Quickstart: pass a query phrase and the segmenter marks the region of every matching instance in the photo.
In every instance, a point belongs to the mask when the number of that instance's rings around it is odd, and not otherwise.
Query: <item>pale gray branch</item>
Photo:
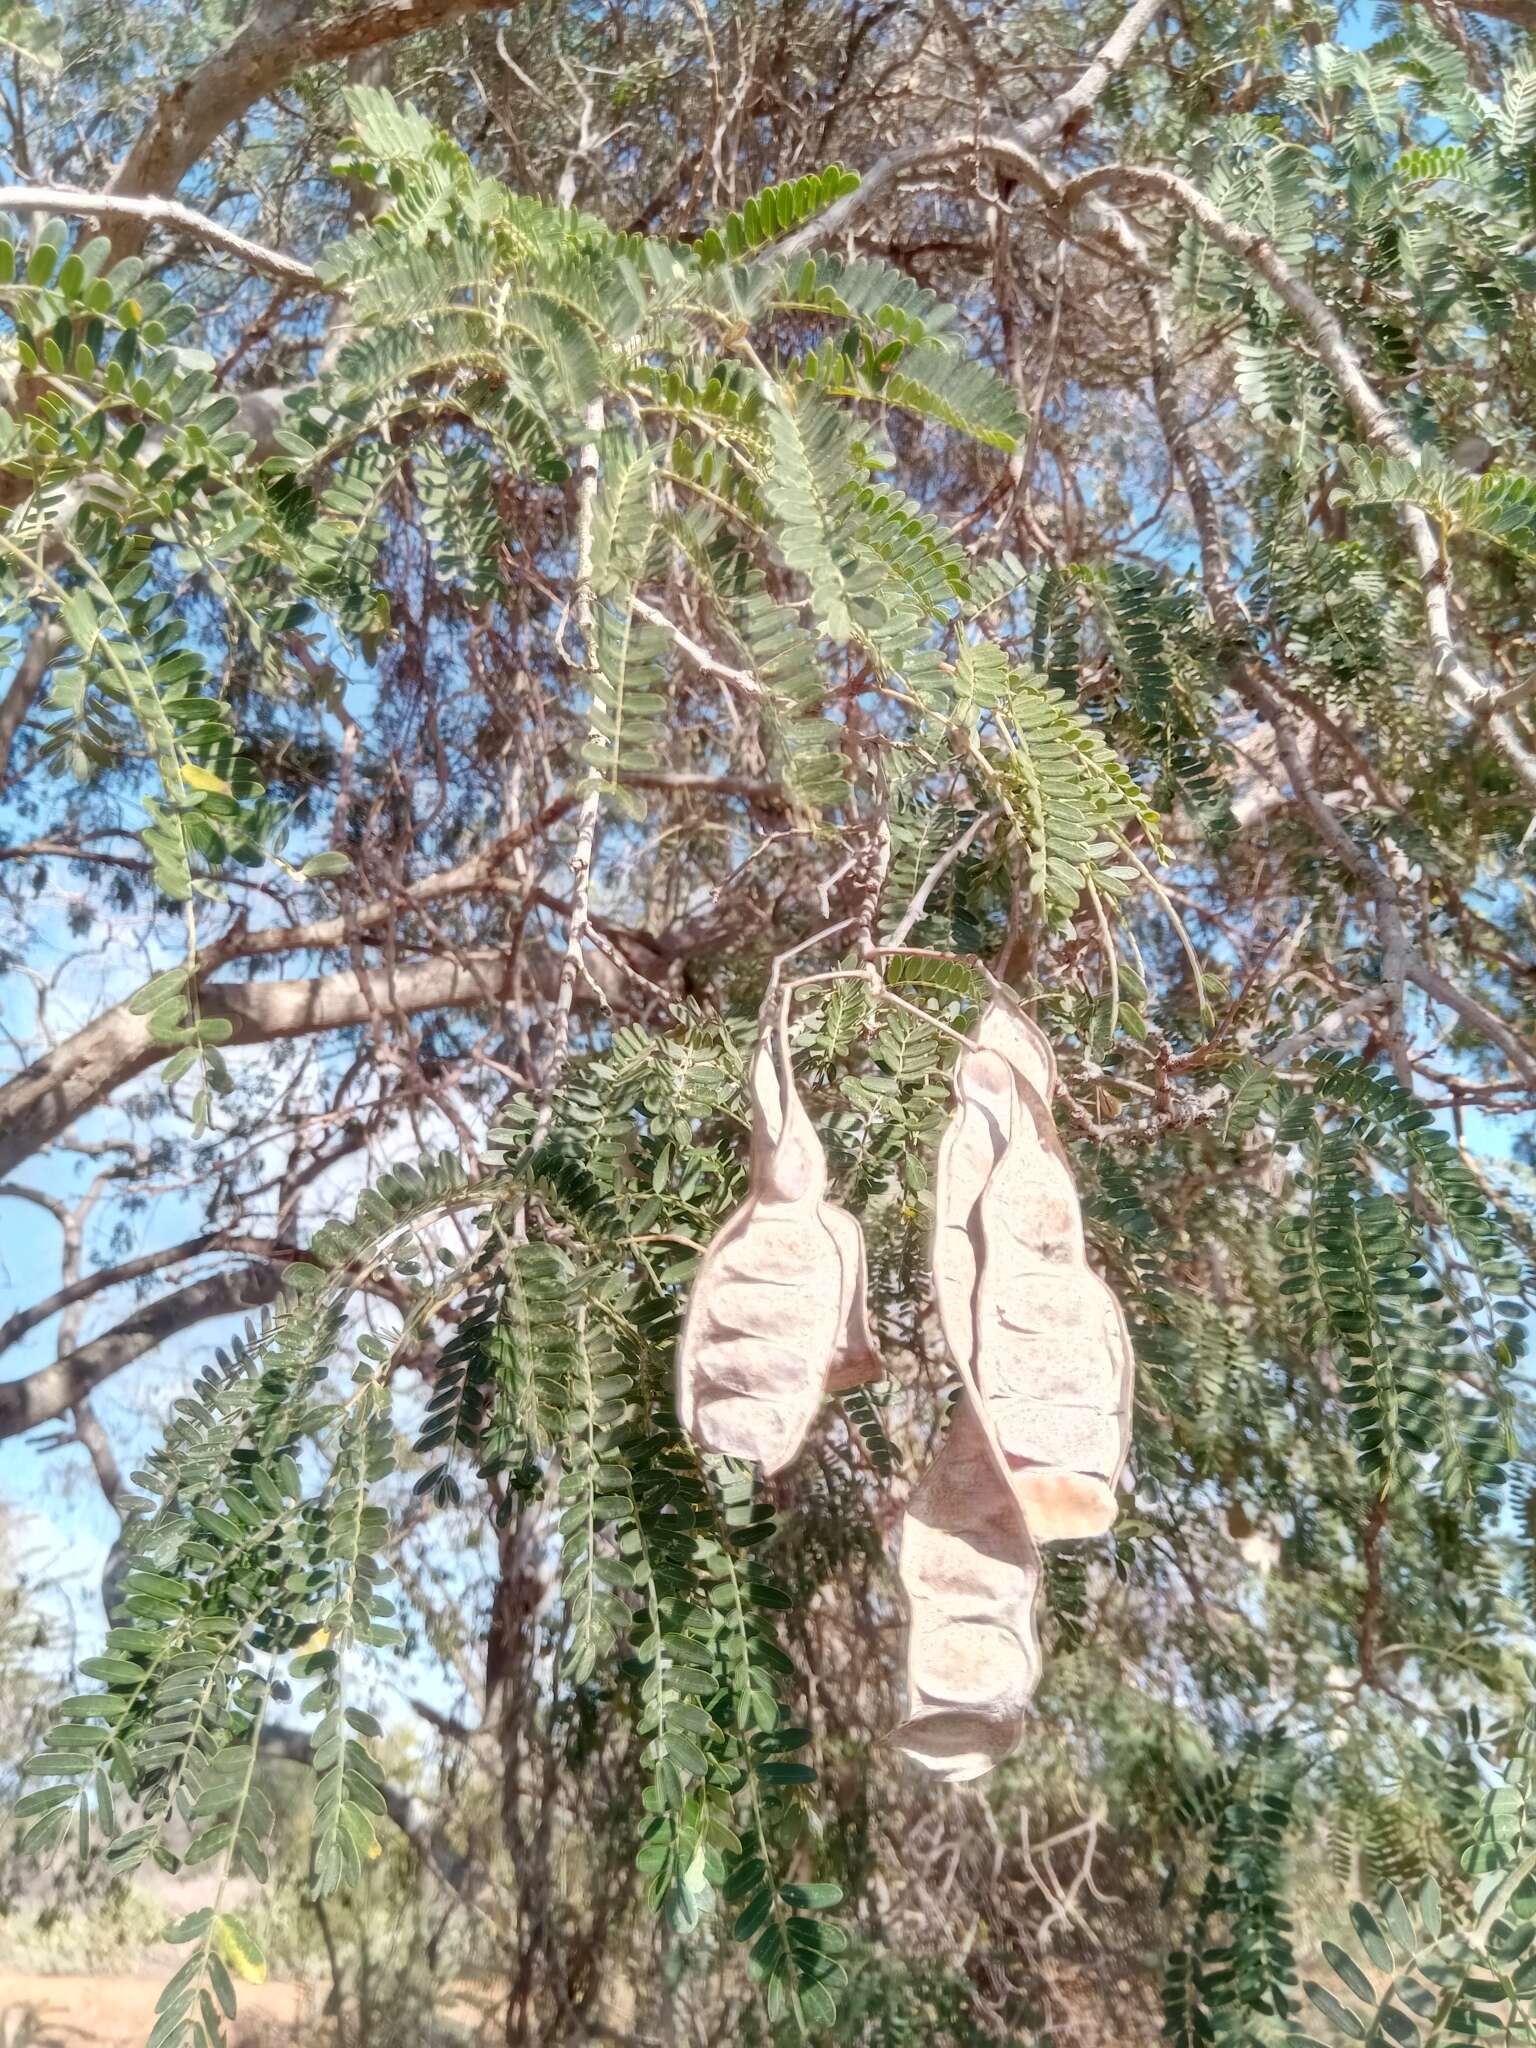
[[[1163,168],[1108,164],[1082,174],[1061,188],[1060,205],[1067,212],[1079,200],[1102,190],[1173,201],[1214,243],[1262,277],[1300,321],[1369,442],[1389,455],[1416,463],[1419,452],[1404,426],[1373,386],[1343,326],[1329,306],[1289,264],[1265,235],[1229,221],[1212,201],[1187,179]],[[1423,508],[1406,503],[1399,509],[1421,579],[1424,611],[1436,671],[1448,684],[1461,709],[1472,716],[1484,712],[1512,768],[1526,787],[1536,793],[1536,760],[1514,722],[1488,705],[1494,693],[1477,678],[1459,652],[1451,622],[1449,571],[1438,535]]]
[[[1038,111],[1018,123],[1006,124],[989,119],[981,152],[1033,155],[1060,134],[1070,121],[1087,113],[1131,56],[1139,38],[1167,0],[1135,0],[1114,31],[1073,82]],[[973,129],[949,137],[933,138],[887,153],[863,175],[860,185],[779,245],[783,256],[789,260],[833,236],[869,209],[889,189],[915,174],[974,156],[979,142]]]
[[[0,212],[31,213],[94,218],[105,224],[132,222],[141,242],[151,225],[173,229],[206,246],[237,258],[252,272],[309,289],[320,288],[316,273],[308,264],[256,242],[174,199],[93,193],[82,189],[52,186],[0,185]]]
[[[272,1241],[235,1233],[209,1231],[174,1245],[147,1252],[113,1267],[103,1268],[76,1277],[47,1296],[11,1314],[0,1326],[0,1354],[49,1318],[109,1290],[177,1264],[185,1264],[211,1251],[232,1252],[265,1259],[281,1254],[283,1247]]]
[[[278,1292],[281,1276],[277,1266],[254,1266],[208,1276],[144,1306],[110,1329],[55,1362],[20,1379],[0,1385],[0,1438],[13,1436],[62,1415],[79,1404],[99,1384],[184,1329],[213,1318],[234,1314],[270,1303]]]

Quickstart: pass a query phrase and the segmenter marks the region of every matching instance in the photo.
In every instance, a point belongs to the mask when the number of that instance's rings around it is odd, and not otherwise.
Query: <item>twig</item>
[[[1060,205],[1067,214],[1079,200],[1106,189],[1173,201],[1214,243],[1262,277],[1302,324],[1369,442],[1384,452],[1417,466],[1418,451],[1409,434],[1372,385],[1340,321],[1321,297],[1294,271],[1266,236],[1234,224],[1190,181],[1161,167],[1106,164],[1084,173],[1060,188]],[[1450,613],[1450,579],[1440,540],[1426,512],[1414,504],[1399,508],[1422,583],[1424,613],[1436,672],[1449,684],[1462,709],[1471,716],[1484,712],[1514,771],[1528,790],[1536,792],[1536,761],[1515,725],[1489,702],[1495,694],[1477,679],[1457,649]]]
[[[1087,113],[1130,57],[1143,32],[1166,0],[1135,0],[1119,24],[1075,81],[1032,116],[997,132],[1009,154],[1032,154],[1060,134],[1070,121]],[[784,261],[792,261],[814,245],[829,240],[870,207],[890,187],[915,174],[936,168],[947,168],[976,154],[976,131],[938,138],[887,153],[868,170],[859,186],[779,245]]]
[[[887,945],[898,949],[924,913],[930,894],[947,872],[961,860],[981,831],[1000,817],[1001,812],[995,809],[978,815],[955,842],[934,863],[921,883],[904,915],[890,934]]]
[[[532,1141],[536,1147],[546,1136],[553,1120],[554,1098],[568,1057],[571,1016],[577,979],[584,974],[583,947],[591,919],[591,874],[601,809],[601,785],[594,776],[577,813],[576,844],[571,856],[572,896],[566,943],[555,998],[552,1041]],[[596,398],[586,410],[585,424],[591,439],[580,449],[578,473],[576,575],[572,609],[582,644],[582,662],[589,670],[593,664],[593,611],[592,568],[593,522],[599,477],[598,439],[605,422],[604,401]]]

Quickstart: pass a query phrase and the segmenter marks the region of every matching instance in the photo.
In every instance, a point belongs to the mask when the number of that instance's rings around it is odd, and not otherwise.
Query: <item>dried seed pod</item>
[[[936,1302],[944,1338],[962,1373],[973,1380],[975,1343],[975,1292],[980,1259],[979,1208],[982,1195],[1005,1150],[1012,1121],[1012,1092],[1009,1067],[997,1053],[985,1049],[962,1052],[954,1078],[955,1110],[939,1147],[935,1180],[935,1220],[932,1265]]]
[[[1078,1195],[1048,1107],[1055,1082],[1054,1056],[1042,1033],[1009,1003],[989,1004],[956,1068],[954,1114],[940,1146],[936,1173],[933,1276],[940,1321],[966,1388],[943,1448],[913,1494],[903,1526],[900,1572],[909,1607],[909,1716],[893,1739],[935,1774],[957,1781],[981,1775],[1016,1747],[1040,1668],[1034,1613],[1041,1575],[1037,1542],[1102,1532],[1115,1517],[1114,1484],[1126,1457],[1133,1364],[1124,1320],[1112,1293],[1087,1267]]]
[[[793,1084],[783,1019],[778,1033],[782,1078],[766,1034],[754,1056],[750,1080],[754,1117],[748,1200],[723,1227],[705,1254],[687,1310],[678,1355],[678,1415],[684,1429],[707,1449],[758,1461],[769,1474],[785,1467],[798,1453],[835,1367],[844,1386],[860,1384],[883,1371],[868,1330],[862,1238],[854,1219],[825,1200],[826,1158]]]
[[[826,1381],[826,1391],[837,1396],[885,1377],[885,1368],[869,1320],[866,1252],[862,1229],[851,1213],[824,1201],[821,1214],[836,1243],[842,1263],[841,1321],[837,1343]]]
[[[977,1047],[998,1053],[1047,1109],[1055,1093],[1057,1071],[1054,1050],[1039,1026],[1011,1002],[999,996],[990,1001],[978,1018],[972,1034]],[[1052,1123],[1047,1119],[1050,1140],[1060,1146]]]
[[[983,1775],[1018,1746],[1028,1703],[1041,1675],[1035,1612],[1040,1583],[1040,1561],[971,1399],[965,1394],[956,1410],[944,1443],[908,1502],[901,1541],[900,1576],[908,1607],[908,1716],[890,1739],[939,1778],[955,1783]]]
[[[1039,1558],[1013,1491],[1007,1460],[979,1396],[976,1378],[976,1298],[982,1248],[979,1221],[981,1199],[1004,1154],[1014,1113],[1012,1069],[998,1050],[976,1048],[962,1054],[954,1079],[956,1110],[939,1148],[935,1185],[934,1284],[941,1324],[966,1385],[943,1446],[910,1498],[903,1525],[899,1571],[908,1606],[908,1717],[892,1740],[937,1776],[956,1782],[979,1776],[1016,1748],[1041,1666],[1033,1616],[1040,1583]]]
[[[1013,1087],[1007,1141],[978,1201],[979,1261],[975,1300],[974,1375],[983,1411],[1008,1463],[1012,1483],[1037,1542],[1101,1534],[1118,1512],[1114,1488],[1128,1455],[1134,1364],[1124,1318],[1112,1291],[1087,1267],[1078,1201],[1065,1154],[1036,1083],[1053,1079],[1055,1063],[1041,1034],[1007,1004],[989,1005],[978,1031],[1010,1065]]]

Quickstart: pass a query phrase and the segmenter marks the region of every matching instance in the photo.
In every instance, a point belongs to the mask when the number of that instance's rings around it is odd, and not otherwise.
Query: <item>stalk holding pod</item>
[[[797,1457],[825,1392],[848,1390],[884,1373],[868,1323],[864,1245],[856,1219],[826,1199],[827,1172],[824,1152],[794,1087],[784,1013],[775,1033],[761,1037],[749,1073],[754,1116],[747,1199],[711,1242],[693,1287],[678,1352],[678,1415],[684,1429],[705,1449],[758,1462],[771,1475]]]

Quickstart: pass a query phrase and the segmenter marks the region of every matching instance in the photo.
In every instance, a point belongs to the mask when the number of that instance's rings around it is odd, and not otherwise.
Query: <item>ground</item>
[[[41,1974],[0,1969],[0,2048],[141,2048],[154,2026],[154,2007],[166,1980],[164,1974]],[[270,1982],[240,1987],[240,2015],[230,2034],[237,2048],[276,2048],[314,2036],[308,2024],[314,2003],[308,1986]]]

